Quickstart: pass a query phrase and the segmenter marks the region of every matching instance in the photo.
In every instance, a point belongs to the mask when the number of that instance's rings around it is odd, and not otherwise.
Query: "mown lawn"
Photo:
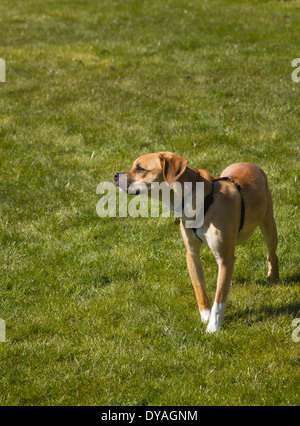
[[[0,236],[1,240],[0,315],[6,322],[6,343],[0,343],[0,405],[294,405],[299,405],[299,344],[292,340],[292,319],[300,316],[299,263],[299,197],[300,85],[291,80],[291,61],[299,55],[300,1],[176,0],[76,0],[72,1],[44,0],[0,0],[0,57],[6,60],[7,70],[6,83],[0,83]],[[258,164],[266,171],[273,194],[278,227],[281,282],[271,286],[267,283],[266,247],[259,232],[236,251],[237,259],[224,325],[217,335],[207,335],[201,321],[185,262],[185,253],[178,226],[171,218],[99,218],[96,213],[97,185],[102,181],[112,181],[114,172],[128,169],[134,159],[141,154],[163,150],[173,151],[189,159],[191,166],[207,168],[216,176],[232,162],[249,161]],[[209,296],[213,299],[218,269],[210,251],[204,247],[202,254]]]

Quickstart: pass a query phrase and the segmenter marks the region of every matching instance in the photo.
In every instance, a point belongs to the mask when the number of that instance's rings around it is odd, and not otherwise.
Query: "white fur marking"
[[[210,318],[209,323],[207,327],[207,333],[213,333],[217,331],[220,327],[224,318],[225,310],[226,306],[226,302],[224,303],[218,303],[214,302],[212,309]]]
[[[203,323],[208,323],[210,318],[211,312],[210,308],[209,310],[204,310],[200,311],[200,313],[201,319]]]

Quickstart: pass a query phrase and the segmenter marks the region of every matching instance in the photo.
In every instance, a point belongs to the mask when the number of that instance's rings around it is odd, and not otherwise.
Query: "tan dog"
[[[132,167],[129,171],[115,174],[115,183],[118,188],[127,192],[130,184],[133,193],[140,193],[141,182],[149,187],[152,182],[166,182],[170,185],[174,182],[193,182],[203,182],[206,207],[206,211],[203,225],[196,229],[187,228],[184,217],[181,220],[181,230],[186,249],[187,265],[196,295],[202,321],[208,323],[207,332],[214,332],[218,330],[223,320],[229,290],[231,283],[235,258],[234,254],[235,246],[247,240],[259,225],[268,247],[268,262],[269,268],[268,279],[272,282],[279,280],[277,250],[277,232],[273,212],[272,198],[269,190],[266,176],[262,169],[252,163],[236,163],[226,168],[221,174],[221,178],[214,180],[208,171],[204,169],[197,169],[187,166],[187,160],[170,152],[161,152],[142,156],[135,160]],[[219,270],[214,304],[212,309],[207,295],[203,270],[198,253],[203,243],[207,244],[211,249],[218,264]],[[127,188],[122,188],[120,182],[120,176],[125,173],[127,180]]]

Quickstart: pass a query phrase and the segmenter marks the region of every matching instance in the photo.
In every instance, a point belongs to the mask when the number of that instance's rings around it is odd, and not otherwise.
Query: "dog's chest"
[[[193,236],[197,239],[201,239],[206,245],[208,245],[207,234],[207,228],[204,224],[203,226],[195,229],[194,232],[195,235]]]

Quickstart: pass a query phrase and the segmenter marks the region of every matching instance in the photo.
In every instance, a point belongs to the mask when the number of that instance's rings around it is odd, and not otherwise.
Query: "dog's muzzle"
[[[114,183],[118,189],[119,189],[124,192],[128,192],[128,186],[130,185],[131,181],[128,180],[128,177],[126,172],[116,172],[114,176]]]

